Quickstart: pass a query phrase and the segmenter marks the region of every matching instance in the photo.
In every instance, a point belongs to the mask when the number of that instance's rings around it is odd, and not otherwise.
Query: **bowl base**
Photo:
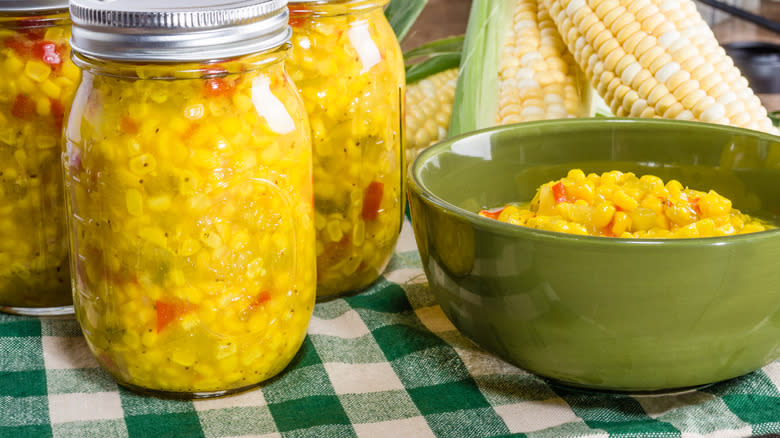
[[[592,393],[626,396],[637,398],[650,398],[657,397],[678,396],[693,393],[710,386],[714,385],[716,382],[677,388],[667,388],[652,390],[633,390],[607,389],[577,384],[542,376],[538,376],[547,383],[550,387],[562,389],[566,391],[577,392],[588,394],[594,394]]]

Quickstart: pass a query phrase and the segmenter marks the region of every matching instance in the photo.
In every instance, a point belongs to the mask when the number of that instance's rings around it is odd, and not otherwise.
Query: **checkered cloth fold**
[[[554,385],[489,355],[464,338],[447,319],[429,291],[408,223],[387,272],[371,289],[357,296],[317,304],[304,346],[286,371],[257,389],[215,400],[175,401],[142,396],[118,387],[91,356],[74,319],[34,319],[0,314],[0,437],[378,437],[491,437],[514,436],[543,437],[741,437],[780,433],[780,360],[746,376],[677,395],[637,396],[591,392]]]

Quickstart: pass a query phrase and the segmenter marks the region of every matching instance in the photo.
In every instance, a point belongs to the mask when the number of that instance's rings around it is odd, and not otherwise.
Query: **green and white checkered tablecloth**
[[[678,395],[636,396],[589,392],[556,386],[493,357],[474,346],[453,328],[430,293],[408,223],[387,273],[373,288],[357,296],[318,304],[303,348],[285,372],[257,389],[229,397],[198,401],[174,401],[141,396],[117,386],[90,354],[74,319],[33,319],[0,314],[0,437],[463,437],[527,436],[532,437],[600,437],[627,436],[678,437],[742,437],[780,433],[780,360],[746,376]]]

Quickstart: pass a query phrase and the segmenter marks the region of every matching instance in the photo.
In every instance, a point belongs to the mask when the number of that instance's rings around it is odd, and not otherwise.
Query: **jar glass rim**
[[[73,51],[71,56],[74,63],[82,69],[98,75],[135,80],[143,79],[158,80],[206,79],[251,72],[282,62],[287,58],[292,43],[287,42],[278,47],[261,52],[229,58],[200,61],[157,61],[115,60],[90,56],[79,52]],[[224,68],[225,64],[231,64],[240,65],[240,70]]]

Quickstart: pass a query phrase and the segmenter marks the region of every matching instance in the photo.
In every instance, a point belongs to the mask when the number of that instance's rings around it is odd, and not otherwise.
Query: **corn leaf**
[[[780,127],[780,111],[769,112],[769,117],[772,121],[775,127]]]
[[[385,9],[385,15],[396,35],[399,42],[403,40],[427,4],[427,0],[391,0]]]
[[[504,0],[473,0],[469,16],[460,66],[460,72],[458,80],[448,135],[453,136],[490,126],[495,123],[495,116],[498,106],[498,93],[500,56],[505,40],[510,30],[513,14],[514,1]]]
[[[420,57],[428,57],[443,54],[450,54],[455,53],[459,55],[462,51],[463,48],[464,36],[457,36],[453,37],[441,39],[430,42],[409,50],[404,53],[404,59],[410,61]]]
[[[406,68],[406,76],[407,84],[411,84],[427,77],[445,70],[458,67],[460,62],[464,36],[457,36],[438,40],[424,44],[418,47],[405,52],[404,57],[407,61]]]
[[[406,78],[407,84],[411,84],[426,78],[432,75],[449,69],[458,67],[460,60],[460,54],[448,54],[444,55],[439,55],[417,64],[411,65],[406,72]]]

